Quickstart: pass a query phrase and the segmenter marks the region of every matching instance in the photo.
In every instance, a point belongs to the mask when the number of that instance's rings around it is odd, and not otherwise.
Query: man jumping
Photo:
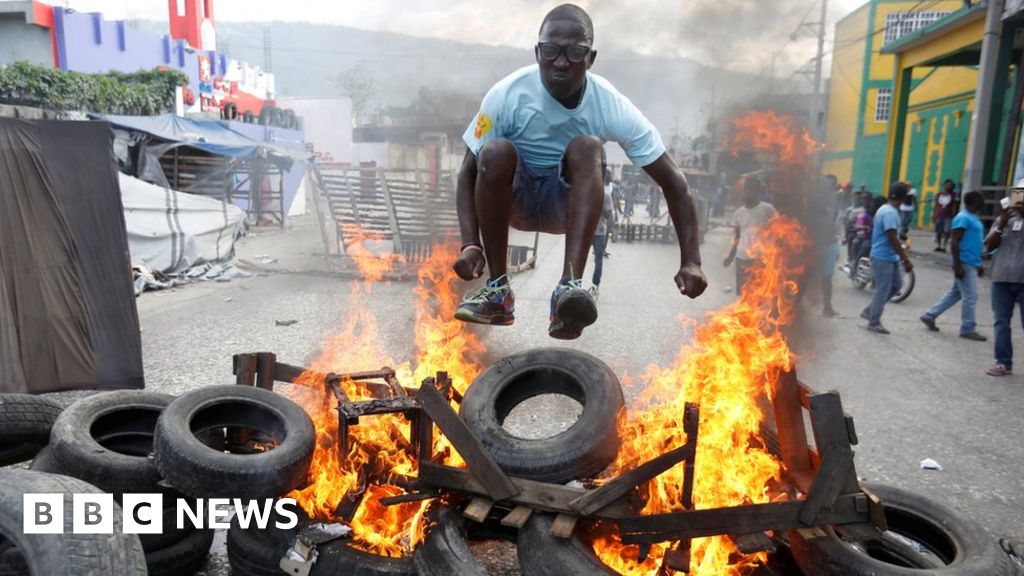
[[[567,235],[562,275],[551,296],[549,336],[572,340],[597,319],[596,303],[580,281],[603,205],[602,148],[605,141],[617,141],[635,164],[642,166],[664,192],[680,248],[680,267],[674,278],[680,293],[694,299],[704,292],[707,282],[701,267],[696,212],[685,178],[665,151],[660,135],[640,111],[605,79],[588,72],[595,60],[593,25],[588,14],[576,5],[563,4],[550,11],[542,22],[535,54],[537,64],[514,71],[488,91],[476,116],[463,137],[468,149],[457,182],[457,203],[463,247],[453,268],[464,281],[478,278],[489,267],[489,279],[479,291],[462,302],[454,316],[463,321],[506,326],[514,322],[514,297],[506,275],[508,228]]]

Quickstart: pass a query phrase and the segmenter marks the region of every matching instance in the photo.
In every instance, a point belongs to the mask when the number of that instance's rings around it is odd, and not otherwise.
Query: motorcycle
[[[864,256],[858,260],[856,271],[850,275],[851,282],[856,289],[862,290],[869,286],[873,287],[873,276],[870,256]],[[914,289],[916,278],[914,271],[908,272],[900,265],[899,270],[902,281],[900,291],[890,298],[889,302],[898,303],[906,300]],[[903,246],[904,252],[910,248],[904,241]]]

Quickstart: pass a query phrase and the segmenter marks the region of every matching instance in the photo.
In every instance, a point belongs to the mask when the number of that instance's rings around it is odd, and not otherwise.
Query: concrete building
[[[885,46],[882,52],[894,59],[894,83],[889,138],[887,144],[885,176],[889,179],[922,177],[931,191],[933,182],[940,186],[943,178],[959,180],[963,171],[967,149],[975,143],[968,142],[969,124],[988,118],[988,130],[976,134],[985,151],[976,167],[981,173],[981,190],[987,193],[991,204],[1005,192],[1004,188],[1023,177],[1024,162],[1020,162],[1020,129],[1021,101],[1024,96],[1024,26],[1021,2],[1008,2],[1001,18],[996,14],[995,33],[988,37],[998,44],[993,62],[994,83],[990,98],[980,104],[975,101],[975,85],[950,88],[945,99],[926,109],[915,103],[915,79],[922,73],[977,78],[985,35],[986,5],[977,5],[959,11],[928,27]],[[921,221],[928,222],[928,204],[923,212]]]
[[[965,12],[962,0],[942,0],[925,4],[909,0],[871,0],[836,23],[823,170],[857,186],[864,185],[875,194],[884,192],[894,178],[886,170],[893,105],[895,56],[885,48]],[[906,131],[907,163],[899,172],[899,178],[910,180],[918,190],[924,207],[946,178],[961,180],[977,71],[969,67],[920,67],[915,68],[908,82],[907,111],[913,115],[913,121],[899,127]],[[927,210],[918,210],[919,224],[930,223]]]
[[[29,0],[0,0],[0,63],[0,67],[19,61],[23,61],[42,66],[56,66],[50,30],[52,23],[52,11],[40,3]]]

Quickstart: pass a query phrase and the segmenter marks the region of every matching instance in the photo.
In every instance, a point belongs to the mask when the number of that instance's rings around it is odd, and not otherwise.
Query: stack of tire
[[[5,402],[0,395],[0,453],[10,454],[5,464],[38,449],[29,471],[18,471],[33,476],[27,480],[15,478],[12,485],[38,485],[34,492],[46,492],[45,485],[89,487],[86,491],[112,493],[119,506],[125,493],[163,494],[163,530],[160,534],[122,535],[118,526],[114,533],[139,547],[143,569],[130,574],[181,575],[196,573],[205,563],[215,532],[210,529],[197,529],[187,523],[177,528],[176,502],[183,497],[194,510],[194,498],[229,498],[252,499],[276,498],[306,483],[314,442],[314,430],[308,415],[290,400],[266,390],[234,385],[204,387],[178,397],[142,391],[103,392],[81,399],[60,413],[59,406],[29,395]],[[64,572],[46,569],[51,556],[37,553],[33,541],[11,543],[0,538],[0,576],[29,573],[15,569],[4,571],[2,558],[14,558],[32,568],[32,574],[55,574]],[[228,453],[227,434],[242,431],[254,437],[270,439],[257,452]],[[21,532],[21,496],[4,490],[2,495],[16,501],[17,522],[10,531]],[[5,509],[0,509],[0,521],[6,521]]]

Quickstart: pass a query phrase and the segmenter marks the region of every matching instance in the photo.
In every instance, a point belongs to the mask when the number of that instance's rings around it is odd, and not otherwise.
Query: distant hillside
[[[218,41],[234,58],[260,65],[264,62],[263,29],[270,26],[272,48],[272,67],[280,96],[319,97],[342,95],[342,90],[331,80],[359,65],[373,76],[376,106],[405,106],[415,100],[421,87],[450,92],[462,92],[478,98],[495,82],[513,70],[535,61],[531,50],[480,45],[312,23],[256,23],[218,22]],[[601,51],[592,71],[606,77],[621,91],[633,100],[663,132],[670,133],[677,127],[684,132],[694,133],[700,130],[710,110],[711,86],[715,86],[715,105],[718,110],[738,100],[749,98],[767,87],[767,78],[707,68],[692,60],[660,58],[626,53],[608,53]],[[143,22],[139,25],[150,33],[163,34],[167,25],[157,22]],[[789,92],[793,86],[776,80],[776,92]]]

